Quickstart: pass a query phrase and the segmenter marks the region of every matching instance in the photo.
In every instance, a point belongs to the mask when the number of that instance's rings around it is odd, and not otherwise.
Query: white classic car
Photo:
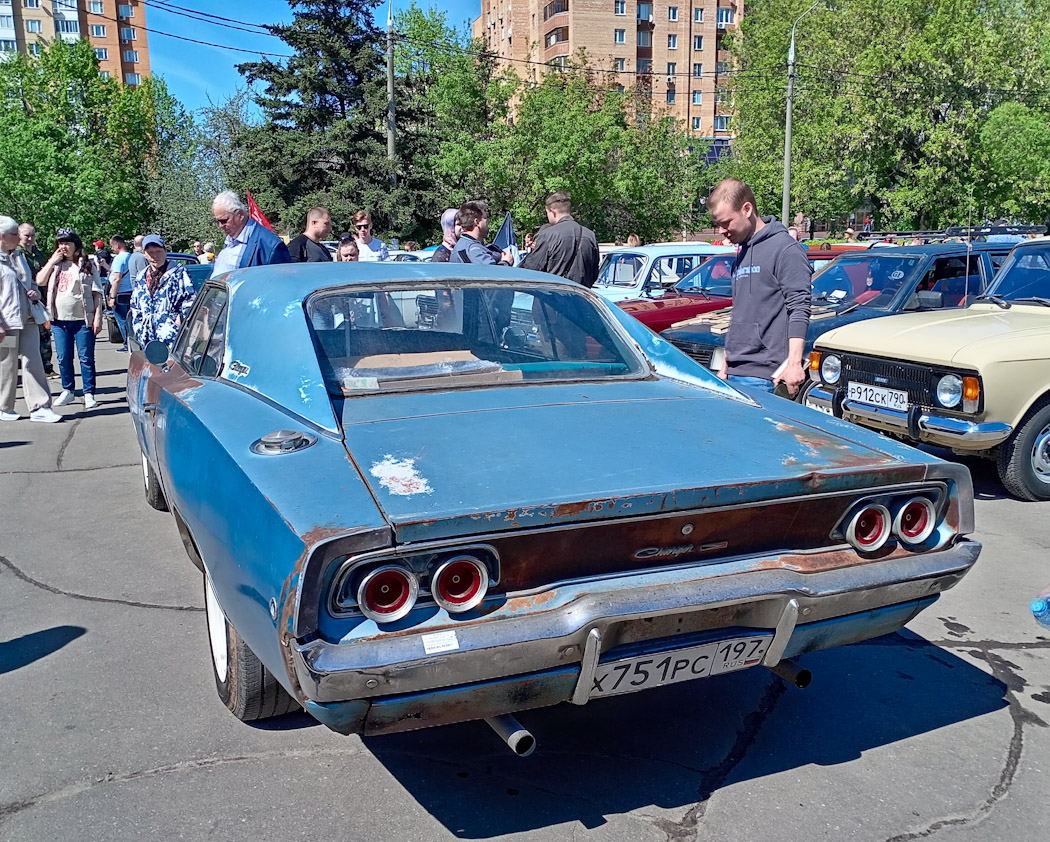
[[[610,303],[640,298],[673,286],[683,277],[713,255],[735,253],[735,246],[720,246],[702,242],[680,242],[621,248],[608,253],[600,264],[598,278],[592,290]]]

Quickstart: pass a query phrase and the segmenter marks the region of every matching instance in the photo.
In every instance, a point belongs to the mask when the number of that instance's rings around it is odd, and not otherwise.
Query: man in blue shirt
[[[113,311],[124,343],[119,350],[127,352],[127,319],[131,301],[132,283],[129,267],[129,263],[131,255],[127,248],[125,239],[117,234],[110,238],[110,247],[113,254],[113,258],[109,275],[109,284],[108,305]]]

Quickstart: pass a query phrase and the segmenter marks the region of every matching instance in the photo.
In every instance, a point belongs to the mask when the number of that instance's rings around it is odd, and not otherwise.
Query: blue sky
[[[220,102],[243,85],[243,79],[236,69],[238,62],[257,60],[258,56],[233,50],[196,44],[161,35],[157,31],[231,47],[280,53],[288,50],[280,39],[204,23],[150,5],[146,9],[146,26],[150,29],[149,42],[152,72],[157,76],[163,76],[171,93],[190,111],[197,111],[212,102]],[[283,0],[232,0],[218,5],[197,0],[176,0],[178,5],[241,21],[260,24],[291,21],[291,7]],[[452,0],[436,4],[447,16],[450,23],[457,26],[481,13],[479,0]],[[386,20],[386,3],[375,14],[384,27]],[[404,3],[409,0],[394,0],[395,11]],[[431,4],[417,0],[424,7]]]

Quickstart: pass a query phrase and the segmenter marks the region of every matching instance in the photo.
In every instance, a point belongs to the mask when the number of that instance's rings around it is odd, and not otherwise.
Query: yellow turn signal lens
[[[968,377],[963,377],[963,400],[968,401],[978,401],[980,397],[980,380],[976,377]]]
[[[814,372],[819,372],[820,368],[821,352],[815,350],[810,352],[809,357],[809,369]]]

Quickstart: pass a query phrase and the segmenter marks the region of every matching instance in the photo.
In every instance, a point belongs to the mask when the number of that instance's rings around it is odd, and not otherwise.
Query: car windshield
[[[1050,299],[1050,242],[1036,247],[1027,247],[1015,249],[998,273],[987,295],[1000,297],[1005,300],[1016,301],[1024,299]]]
[[[613,253],[606,256],[599,270],[596,285],[603,286],[617,286],[632,287],[645,264],[645,255],[634,253]]]
[[[866,252],[857,256],[843,256],[827,265],[812,277],[813,304],[838,307],[854,304],[876,309],[888,310],[902,288],[908,281],[922,260],[918,257]]]
[[[559,381],[588,381],[648,375],[646,363],[622,341],[606,315],[582,293],[532,286],[464,284],[446,288],[397,286],[381,289],[343,289],[317,293],[309,298],[307,310],[327,387],[332,394],[339,395]]]
[[[732,297],[732,266],[735,259],[735,255],[730,254],[713,257],[705,261],[698,267],[683,277],[675,286],[675,290],[682,293],[694,292],[701,290],[712,296]]]

